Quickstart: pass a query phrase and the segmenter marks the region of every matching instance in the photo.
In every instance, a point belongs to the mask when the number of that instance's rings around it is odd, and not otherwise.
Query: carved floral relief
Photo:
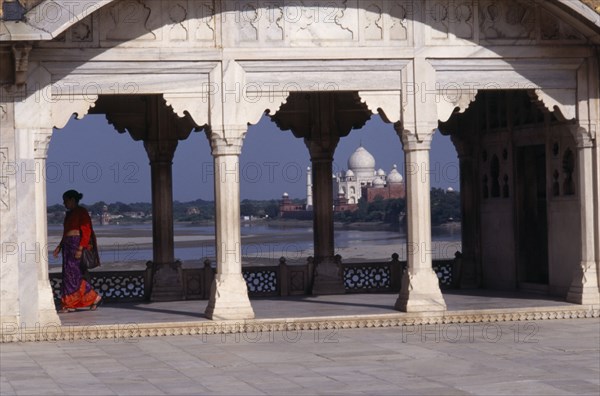
[[[154,30],[159,27],[159,16],[153,15],[152,10],[159,8],[160,3],[156,0],[124,0],[116,3],[103,12],[101,18],[101,24],[103,27],[103,35],[102,39],[113,41],[146,40],[157,40],[157,35]]]
[[[479,13],[480,33],[482,38],[489,39],[535,39],[535,7],[533,3],[516,0],[484,0],[479,3]]]

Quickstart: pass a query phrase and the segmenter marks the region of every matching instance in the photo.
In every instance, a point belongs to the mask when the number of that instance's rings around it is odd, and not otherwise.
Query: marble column
[[[3,338],[20,341],[23,329],[60,325],[60,320],[57,314],[48,274],[47,210],[45,168],[48,144],[52,133],[52,121],[45,102],[35,102],[35,91],[28,91],[27,99],[20,100],[12,94],[18,91],[1,87],[0,95],[0,242],[0,328]]]
[[[371,118],[371,112],[356,92],[342,92],[328,91],[307,93],[295,92],[290,94],[287,101],[272,118],[281,130],[291,130],[296,137],[303,138],[311,156],[313,180],[313,220],[315,268],[312,278],[312,294],[334,294],[345,293],[342,268],[334,254],[333,205],[332,163],[333,155],[341,137],[347,136],[352,129],[359,129]]]
[[[184,298],[181,264],[174,259],[173,199],[172,194],[172,161],[177,144],[177,140],[169,139],[161,139],[157,140],[144,140],[144,146],[150,159],[152,186],[153,244],[152,290],[150,295],[151,301],[171,301],[180,300]]]
[[[593,174],[594,164],[594,141],[588,137],[587,132],[580,128],[576,127],[577,155],[577,165],[579,204],[580,208],[581,240],[581,260],[579,266],[575,269],[572,282],[567,295],[567,301],[579,304],[600,304],[600,297],[597,262],[595,256],[596,243],[599,237],[595,232],[594,211],[595,187]]]
[[[57,313],[49,278],[48,255],[49,248],[48,243],[47,208],[47,188],[46,181],[42,178],[35,183],[35,189],[36,205],[35,209],[36,215],[36,237],[37,245],[36,247],[39,251],[39,258],[37,272],[38,283],[37,287],[38,307],[39,323],[61,323]],[[39,129],[34,135],[34,155],[35,169],[45,170],[48,149],[51,136],[53,132],[51,128]],[[26,293],[31,293],[31,290],[27,290]],[[44,171],[41,175],[45,175]],[[51,251],[55,247],[51,247]]]
[[[430,170],[429,153],[433,132],[433,128],[428,128],[429,133],[420,133],[419,136],[406,130],[400,131],[405,157],[406,190],[407,232],[407,272],[402,279],[401,290],[394,309],[407,312],[436,311],[446,310],[446,305],[439,286],[438,278],[432,268],[431,219],[430,204]]]
[[[211,287],[209,302],[205,312],[208,319],[221,320],[248,319],[255,318],[248,295],[247,286],[242,274],[241,235],[240,214],[240,177],[239,160],[243,137],[225,139],[214,136],[210,139],[214,164],[215,206],[216,213],[215,233],[217,268],[216,275]],[[240,127],[238,131],[230,131],[237,136],[242,136],[246,131],[246,127]]]
[[[317,295],[328,294],[345,294],[342,269],[340,263],[336,263],[334,256],[334,235],[332,170],[333,154],[335,147],[323,147],[317,142],[308,143],[312,163],[314,188],[313,215],[313,228],[314,248],[315,270],[312,293]]]

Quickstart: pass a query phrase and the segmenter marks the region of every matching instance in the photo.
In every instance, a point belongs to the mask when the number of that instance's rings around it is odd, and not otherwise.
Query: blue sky
[[[134,141],[128,134],[118,134],[102,115],[88,115],[82,120],[72,119],[62,130],[55,130],[50,143],[45,174],[49,204],[62,203],[62,192],[74,188],[84,193],[83,203],[92,203],[102,200],[106,202],[151,202],[151,193],[149,161],[142,143]],[[241,199],[278,199],[285,191],[293,198],[306,198],[306,169],[310,164],[308,151],[302,140],[295,138],[290,131],[280,131],[268,117],[263,117],[258,124],[250,127],[245,140],[240,160],[241,188]],[[213,200],[214,194],[210,148],[205,133],[193,133],[187,140],[179,142],[173,162],[173,199],[180,201],[191,201],[196,199]],[[391,125],[384,123],[376,114],[362,129],[352,131],[348,136],[341,139],[334,156],[334,171],[346,169],[348,156],[361,144],[376,158],[376,167],[389,172],[394,164],[398,165],[399,171],[404,175],[402,146]],[[432,143],[431,160],[431,185],[435,187],[459,189],[458,162],[454,148],[448,137],[436,134]]]

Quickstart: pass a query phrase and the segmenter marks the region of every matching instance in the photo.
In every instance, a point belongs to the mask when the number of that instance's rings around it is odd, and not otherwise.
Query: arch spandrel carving
[[[203,89],[201,93],[165,93],[163,96],[167,106],[171,106],[173,110],[178,117],[183,118],[188,114],[196,125],[201,126],[208,124],[210,119],[209,112],[209,93]]]
[[[401,91],[359,91],[358,94],[362,101],[373,114],[379,114],[386,123],[396,123],[402,120],[403,109],[406,105]]]
[[[470,104],[474,101],[478,91],[474,89],[464,88],[466,89],[459,89],[449,88],[447,89],[438,90],[437,109],[438,118],[441,122],[445,122],[457,111],[459,113],[463,113],[469,108]]]
[[[265,112],[272,114],[276,113],[287,99],[289,93],[282,84],[263,83],[252,79],[241,63],[232,60],[224,63],[223,67],[217,66],[210,72],[209,82],[203,90],[207,95],[209,103],[208,123],[211,127],[210,136],[218,136],[223,139],[236,139],[238,133],[246,133],[247,125],[253,125],[259,122]]]
[[[52,112],[52,126],[58,129],[64,128],[74,114],[76,119],[82,120],[95,105],[95,101],[98,99],[98,95],[88,95],[86,96],[70,96],[67,98],[63,97],[53,100],[51,112]]]
[[[575,89],[535,89],[534,92],[537,99],[549,112],[554,112],[557,118],[564,120],[572,120],[576,118],[577,114],[577,99]]]

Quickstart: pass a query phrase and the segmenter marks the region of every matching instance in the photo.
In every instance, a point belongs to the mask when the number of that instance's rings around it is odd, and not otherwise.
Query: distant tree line
[[[438,188],[433,188],[431,191],[431,221],[433,226],[451,222],[461,222],[461,206],[460,193],[455,191],[449,191]]]
[[[382,222],[390,224],[397,224],[404,218],[406,211],[406,204],[404,199],[383,199],[377,196],[374,201],[369,203],[364,199],[359,200],[358,210],[335,213],[334,219],[343,223],[364,222]],[[93,217],[101,216],[106,206],[110,215],[119,217],[119,222],[134,222],[151,221],[152,205],[146,202],[126,203],[121,202],[109,203],[100,201],[90,205],[81,204],[88,209]],[[434,188],[431,191],[431,220],[433,226],[461,220],[460,193]],[[215,207],[213,201],[198,200],[187,202],[173,201],[173,216],[175,221],[188,222],[214,220]],[[245,199],[240,202],[240,215],[257,218],[278,218],[280,200],[251,200]],[[65,207],[61,204],[57,204],[48,207],[48,223],[62,223],[64,217]],[[301,206],[305,201],[299,199],[291,201]]]
[[[346,223],[361,222],[381,222],[395,225],[402,221],[405,217],[406,211],[406,203],[405,199],[384,199],[378,196],[373,202],[368,203],[364,197],[359,200],[358,206],[358,210],[354,211],[339,212],[335,214],[335,220]],[[449,191],[434,187],[431,191],[431,221],[433,226],[439,225],[450,222],[460,222],[461,218],[461,210],[460,193],[453,191]]]

